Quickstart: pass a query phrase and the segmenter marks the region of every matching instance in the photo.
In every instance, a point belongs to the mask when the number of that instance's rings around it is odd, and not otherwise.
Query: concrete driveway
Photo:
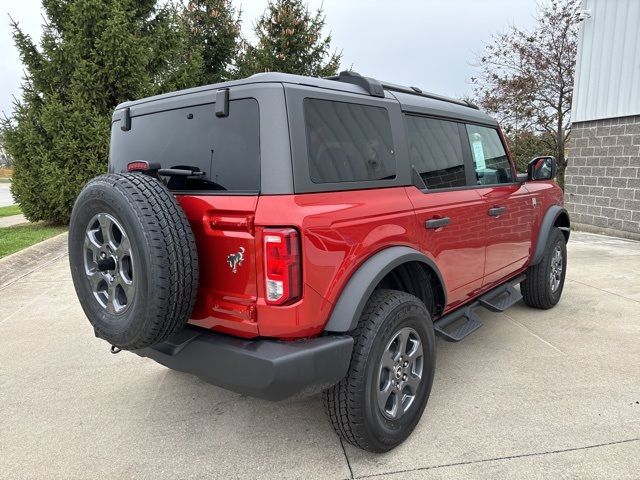
[[[16,203],[13,198],[10,191],[10,183],[0,183],[0,207],[12,205]]]
[[[0,266],[0,478],[84,479],[95,478],[296,478],[313,479],[384,478],[391,479],[482,478],[640,478],[640,243],[574,232],[569,247],[569,271],[563,299],[552,311],[536,311],[519,304],[503,314],[480,312],[487,325],[457,345],[438,340],[438,367],[432,395],[418,428],[406,443],[386,455],[373,455],[340,443],[329,426],[319,398],[275,404],[237,395],[125,352],[112,356],[105,342],[95,339],[76,299],[60,238],[27,257],[25,267],[15,270],[6,259]]]

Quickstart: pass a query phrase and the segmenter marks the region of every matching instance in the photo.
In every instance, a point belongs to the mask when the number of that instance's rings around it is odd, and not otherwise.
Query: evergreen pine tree
[[[185,54],[187,39],[176,10],[172,8],[156,10],[156,0],[43,0],[46,21],[39,47],[13,21],[14,39],[26,71],[20,99],[15,102],[12,118],[3,120],[1,128],[6,149],[14,161],[12,191],[26,216],[33,221],[44,220],[66,224],[77,193],[89,179],[106,171],[111,115],[114,108],[118,103],[178,88],[193,83],[192,75],[200,69],[198,56]]]
[[[189,0],[183,13],[183,17],[190,34],[190,46],[192,52],[197,52],[201,57],[202,63],[196,79],[196,85],[210,84],[230,79],[230,72],[239,50],[240,44],[240,12],[233,7],[231,0]]]
[[[313,15],[303,0],[274,0],[268,2],[268,7],[256,23],[254,30],[257,37],[257,45],[246,44],[238,61],[237,76],[244,77],[258,72],[277,71],[312,76],[328,76],[337,74],[342,54],[338,52],[331,53],[331,35],[324,36],[325,16],[321,7]]]

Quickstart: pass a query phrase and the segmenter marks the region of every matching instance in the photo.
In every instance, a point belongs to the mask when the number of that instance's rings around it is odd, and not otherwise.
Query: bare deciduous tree
[[[532,31],[524,31],[512,25],[505,33],[494,35],[481,54],[477,56],[475,65],[479,71],[479,75],[471,79],[474,86],[475,100],[487,111],[497,116],[507,132],[525,131],[538,133],[547,140],[558,161],[558,181],[563,186],[566,161],[564,151],[569,132],[571,107],[577,49],[579,0],[553,0],[538,4],[536,17],[537,25]]]

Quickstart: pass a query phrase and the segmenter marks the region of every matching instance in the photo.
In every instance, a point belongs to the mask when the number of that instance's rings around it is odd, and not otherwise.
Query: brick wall
[[[430,188],[441,188],[458,187],[466,185],[466,179],[464,167],[463,165],[458,165],[450,168],[432,171],[433,172],[426,172],[422,173],[423,182]]]
[[[635,116],[575,123],[572,126],[565,182],[565,199],[572,223],[576,228],[590,231],[606,233],[631,238],[640,239],[640,115]]]

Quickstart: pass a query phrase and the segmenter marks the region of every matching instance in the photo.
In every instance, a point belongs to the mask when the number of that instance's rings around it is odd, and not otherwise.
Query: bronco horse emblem
[[[237,267],[241,266],[244,260],[244,255],[245,249],[242,247],[240,247],[239,252],[235,253],[229,254],[227,258],[227,262],[233,273],[237,273]]]

